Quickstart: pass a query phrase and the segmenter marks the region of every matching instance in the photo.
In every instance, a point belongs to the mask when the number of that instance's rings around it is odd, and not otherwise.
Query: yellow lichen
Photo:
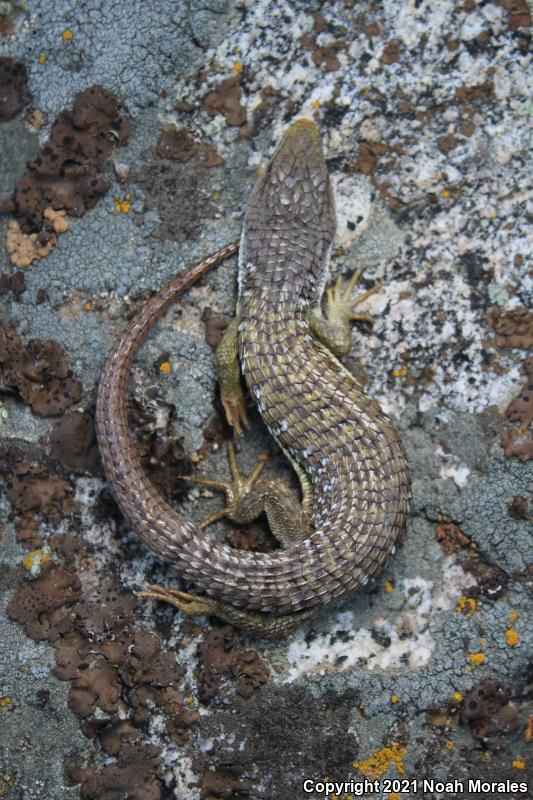
[[[62,37],[64,41],[71,41],[73,38],[73,34],[71,30],[64,30],[62,33]]]
[[[0,708],[3,708],[9,705],[11,702],[10,698],[7,696],[2,696],[4,697],[0,697]]]
[[[40,65],[44,65],[47,59],[47,55],[45,54],[40,54],[38,58],[38,62]]]
[[[171,372],[172,371],[171,364],[167,361],[165,361],[160,364],[159,369],[161,373],[167,374]]]
[[[388,769],[393,764],[399,774],[404,774],[405,771],[402,759],[407,753],[407,749],[398,742],[393,742],[392,744],[374,752],[370,757],[363,761],[355,762],[352,766],[371,781],[380,778]]]
[[[526,765],[525,761],[521,758],[516,758],[518,759],[513,760],[512,765],[514,768],[519,769],[525,769]]]
[[[468,617],[471,617],[477,609],[477,603],[475,599],[464,595],[460,597],[460,598],[455,609],[456,612],[461,613]]]
[[[387,579],[384,582],[384,586],[386,593],[392,593],[394,588],[392,583]]]
[[[39,573],[44,565],[52,559],[48,548],[34,550],[27,554],[23,561],[23,568],[31,574],[35,575]]]
[[[117,212],[127,214],[132,209],[132,205],[129,201],[130,195],[126,195],[124,198],[116,197],[114,198],[115,204],[115,209]]]
[[[88,302],[85,303],[84,307],[86,311],[90,311],[92,308],[92,303],[88,301]]]
[[[232,68],[232,73],[233,75],[237,75],[241,73],[243,69],[244,64],[240,61],[236,61]]]
[[[517,619],[518,617],[518,613],[515,611],[511,611],[508,616],[509,623],[512,625]]]
[[[475,653],[469,654],[468,659],[469,657],[470,662],[476,666],[479,666],[484,663],[485,659],[485,654],[481,652],[479,652]]]
[[[394,378],[402,378],[407,376],[408,372],[407,366],[405,365],[404,365],[398,368],[394,368],[392,371],[392,374]]]
[[[396,704],[399,702],[400,698],[398,695],[394,694],[392,696],[391,694],[390,700],[392,704]]]
[[[517,631],[511,628],[505,631],[507,645],[512,646],[516,646],[519,642],[519,635]]]
[[[458,691],[456,691],[453,696],[455,701],[457,702],[461,702],[463,699],[463,694]]]
[[[445,743],[444,747],[449,750],[455,749],[454,748],[455,745],[454,745],[453,741],[449,740]]]

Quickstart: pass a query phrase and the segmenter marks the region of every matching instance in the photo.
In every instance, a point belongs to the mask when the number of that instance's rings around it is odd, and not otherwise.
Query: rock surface
[[[417,780],[464,781],[463,797],[476,797],[467,779],[532,783],[533,706],[526,695],[531,654],[531,417],[531,277],[527,270],[529,11],[523,2],[333,2],[326,4],[214,0],[119,4],[104,0],[45,3],[0,3],[0,40],[7,113],[0,113],[0,199],[13,198],[69,110],[93,86],[125,123],[129,138],[87,112],[83,153],[70,152],[62,175],[50,169],[38,192],[40,221],[30,245],[43,254],[17,270],[4,244],[13,215],[0,216],[0,313],[9,336],[7,376],[0,383],[1,554],[0,561],[0,797],[10,800],[123,797],[180,800],[325,798],[309,781]],[[375,324],[357,323],[347,363],[395,420],[405,440],[413,473],[413,512],[404,544],[379,579],[277,643],[254,639],[209,620],[192,620],[133,595],[147,582],[176,583],[176,576],[129,532],[105,486],[94,441],[93,414],[97,379],[107,350],[131,313],[177,271],[239,235],[241,213],[258,167],[264,165],[288,123],[299,115],[313,116],[320,128],[337,197],[338,235],[332,262],[333,276],[365,266],[361,287],[384,286],[365,305]],[[230,436],[217,397],[212,343],[234,311],[236,260],[222,265],[170,310],[143,346],[132,371],[132,419],[146,468],[163,493],[197,521],[220,507],[221,500],[178,481],[195,464],[199,474],[228,478],[224,442]],[[270,470],[297,484],[253,410],[251,431],[239,445],[239,463],[245,473],[267,452]],[[246,533],[219,526],[234,546],[268,549],[273,541],[260,521]],[[420,783],[409,791],[381,783],[376,798],[447,797]],[[506,786],[481,793],[502,799],[525,795]],[[73,188],[81,185],[91,200],[78,209]],[[348,800],[358,788],[346,786],[327,795]]]

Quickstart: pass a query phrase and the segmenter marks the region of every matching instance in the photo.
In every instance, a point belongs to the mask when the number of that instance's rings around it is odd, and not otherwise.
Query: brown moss
[[[514,519],[522,519],[526,520],[530,519],[529,515],[528,500],[524,497],[519,495],[514,497],[510,504],[508,506],[508,515]]]
[[[99,474],[102,470],[96,437],[93,415],[85,411],[71,411],[64,414],[62,418],[56,423],[50,435],[51,454],[65,469],[70,470],[77,474]]]
[[[155,396],[151,396],[151,404],[142,406],[134,400],[130,403],[130,416],[132,427],[136,433],[136,443],[143,467],[151,480],[160,490],[165,498],[180,499],[185,488],[178,477],[192,473],[192,463],[188,454],[185,450],[176,428],[176,410]]]
[[[26,288],[25,277],[23,272],[18,270],[10,274],[6,273],[0,274],[0,297],[11,291],[16,299]]]
[[[28,103],[31,98],[27,83],[27,73],[25,65],[21,62],[5,56],[0,56],[0,121],[4,121],[9,120],[16,116],[23,107]]]
[[[450,554],[462,548],[470,546],[471,542],[469,538],[464,534],[456,524],[452,523],[445,523],[437,526],[435,532],[437,540],[441,545],[446,554]]]
[[[388,42],[385,46],[379,60],[384,64],[389,65],[400,60],[403,47],[402,41],[398,39],[395,39]]]
[[[69,609],[76,601],[80,595],[81,585],[77,575],[71,570],[50,563],[44,566],[42,573],[38,578],[26,584],[17,591],[9,604],[8,611],[10,617],[16,621],[24,624],[27,633],[32,639],[55,641],[61,633],[69,630],[72,624],[73,617]]]
[[[504,735],[517,730],[520,726],[518,714],[515,708],[509,705],[510,693],[496,678],[486,678],[474,687],[465,697],[461,705],[460,716],[461,721],[468,724],[474,739],[481,739],[497,735]]]
[[[508,13],[508,24],[509,30],[514,31],[531,27],[532,23],[531,10],[526,0],[494,0],[494,2],[504,8]]]
[[[533,311],[523,307],[518,307],[505,311],[496,306],[489,310],[486,316],[486,323],[495,330],[496,335],[490,343],[497,347],[527,349],[533,348]]]
[[[441,152],[446,153],[450,151],[456,147],[458,143],[456,137],[452,134],[448,134],[437,138],[437,143],[438,147]]]
[[[80,785],[80,797],[84,800],[115,800],[119,797],[130,798],[134,800],[161,800],[161,790],[158,775],[160,760],[160,749],[154,745],[138,746],[124,745],[121,750],[115,763],[108,764],[101,769],[95,770],[93,764],[86,767],[72,766],[70,770],[70,778]]]
[[[95,85],[77,94],[72,110],[63,110],[53,124],[50,138],[45,144],[37,158],[28,163],[28,172],[17,184],[10,197],[0,205],[0,213],[12,213],[20,225],[22,232],[28,234],[46,232],[45,208],[51,207],[54,211],[63,210],[69,215],[79,217],[87,212],[109,188],[109,184],[100,177],[116,144],[124,143],[130,134],[130,123],[117,98],[101,86]]]
[[[492,600],[496,599],[503,594],[507,586],[509,580],[507,574],[501,569],[495,565],[489,564],[478,557],[461,555],[459,561],[462,568],[473,576],[475,580],[475,585],[468,588],[469,595],[474,599],[482,596]]]
[[[267,682],[269,675],[269,670],[255,650],[233,648],[235,632],[231,626],[225,626],[220,628],[212,628],[205,636],[198,646],[198,652],[200,675],[200,682],[199,695],[204,702],[213,698],[219,689],[223,675],[238,679],[237,693],[244,697],[250,697],[259,686]]]
[[[183,126],[178,127],[174,125],[166,125],[161,128],[159,138],[156,147],[156,154],[162,158],[167,158],[184,162],[189,161],[197,152],[199,148],[199,144],[188,129]]]
[[[251,796],[251,784],[247,781],[240,778],[237,771],[229,767],[220,767],[214,770],[206,769],[203,774],[201,785],[201,800],[223,800],[223,798],[228,798],[248,800]]]
[[[529,460],[533,458],[533,432],[530,427],[533,420],[533,356],[529,356],[524,362],[522,369],[526,373],[527,379],[524,385],[506,409],[506,418],[512,422],[519,423],[519,428],[508,428],[501,433],[500,441],[505,453],[510,456],[515,456],[523,460]]]
[[[69,406],[79,401],[81,397],[81,383],[73,377],[62,346],[55,341],[32,339],[27,344],[23,343],[12,323],[0,323],[0,363],[3,381],[6,387],[16,392],[24,402],[30,406],[35,414],[42,416],[59,416]]]
[[[214,116],[219,113],[225,117],[228,125],[239,126],[246,122],[246,113],[245,109],[241,104],[241,95],[240,78],[238,75],[226,79],[222,81],[217,89],[208,93],[204,98],[201,106],[210,116]]]

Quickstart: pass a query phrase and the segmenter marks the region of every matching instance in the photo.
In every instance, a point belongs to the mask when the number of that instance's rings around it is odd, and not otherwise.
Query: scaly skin
[[[269,430],[295,466],[302,480],[310,523],[306,536],[268,554],[234,550],[193,525],[165,502],[144,474],[127,428],[126,399],[128,369],[143,337],[176,295],[220,260],[234,253],[236,245],[228,246],[177,279],[140,310],[107,358],[100,382],[96,415],[98,439],[108,482],[124,515],[146,545],[173,564],[182,578],[192,583],[201,596],[188,613],[212,613],[250,629],[277,635],[322,605],[358,588],[383,567],[405,527],[410,495],[410,475],[400,437],[377,403],[365,394],[356,380],[323,343],[328,320],[311,320],[312,310],[319,307],[329,269],[329,253],[335,230],[334,202],[318,134],[312,122],[300,119],[291,126],[270,163],[254,187],[246,211],[239,256],[238,347],[241,368],[250,391]],[[193,596],[174,591],[186,600],[174,603],[183,609]]]

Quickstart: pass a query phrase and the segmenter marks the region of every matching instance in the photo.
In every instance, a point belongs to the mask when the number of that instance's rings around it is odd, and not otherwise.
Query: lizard
[[[192,585],[195,593],[155,585],[138,594],[167,602],[189,615],[214,615],[247,631],[275,638],[295,628],[324,605],[360,587],[382,569],[405,529],[410,499],[410,473],[401,437],[378,403],[367,395],[354,375],[338,360],[351,349],[351,321],[359,316],[354,307],[379,286],[355,298],[353,294],[357,271],[345,287],[339,279],[326,293],[326,314],[321,309],[336,226],[334,196],[318,131],[313,121],[302,117],[291,124],[263,173],[257,178],[246,207],[240,242],[227,245],[177,277],[139,310],[113,348],[104,365],[97,394],[96,427],[102,461],[109,486],[129,524],[151,550],[173,564],[182,579]],[[239,474],[233,449],[229,454],[232,481],[225,483],[190,476],[189,480],[226,492],[226,507],[197,527],[164,500],[145,474],[127,428],[127,384],[129,367],[147,331],[176,297],[221,260],[234,254],[239,247],[237,311],[216,351],[222,403],[229,422],[239,436],[248,425],[241,373],[268,429],[293,466],[302,487],[300,501],[280,478],[261,476],[261,465],[246,479]],[[248,523],[264,512],[280,548],[268,553],[236,550],[205,531],[207,524],[222,515],[238,523]]]

